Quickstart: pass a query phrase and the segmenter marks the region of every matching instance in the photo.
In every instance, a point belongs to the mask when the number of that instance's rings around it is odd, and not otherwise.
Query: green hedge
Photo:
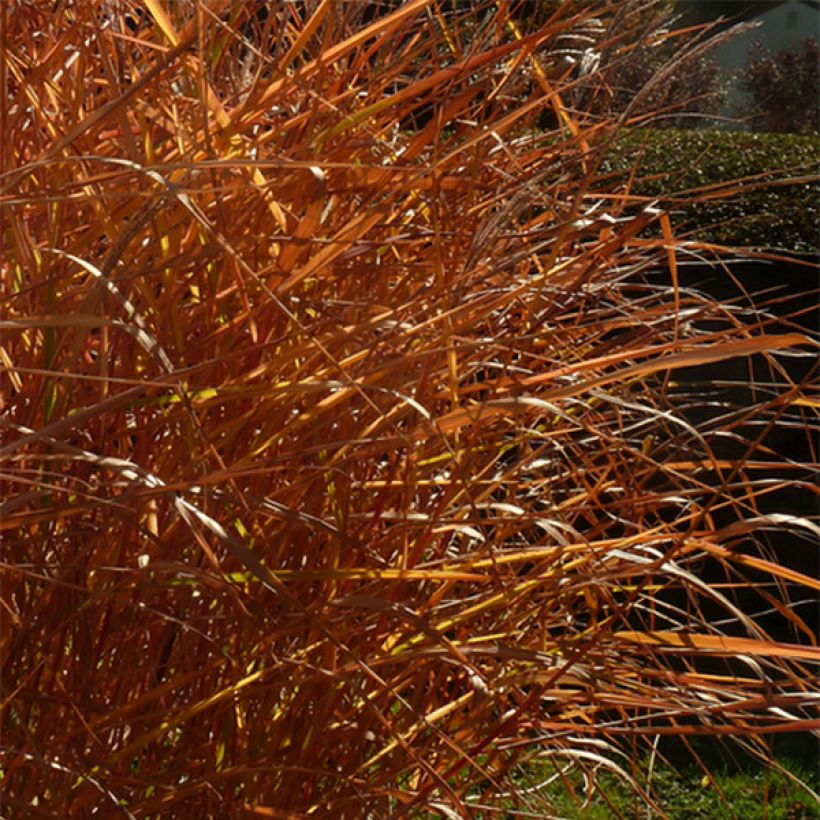
[[[793,184],[758,187],[764,182],[817,175],[819,168],[820,136],[739,132],[667,130],[641,130],[628,131],[620,137],[606,160],[605,168],[623,177],[636,160],[640,161],[639,180],[632,193],[660,198],[662,206],[673,211],[675,224],[679,230],[691,231],[693,238],[733,245],[776,248],[803,253],[818,252],[818,214],[820,210],[820,190],[815,182],[807,181]],[[698,195],[694,189],[758,175],[762,177],[743,184],[743,191],[726,198],[709,202],[693,202]]]

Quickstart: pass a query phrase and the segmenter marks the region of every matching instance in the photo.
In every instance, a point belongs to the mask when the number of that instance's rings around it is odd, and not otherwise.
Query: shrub
[[[624,185],[631,181],[636,161],[640,169],[634,192],[660,201],[662,206],[672,211],[674,222],[683,233],[696,239],[738,246],[767,247],[812,254],[818,250],[818,220],[820,216],[820,196],[817,185],[819,138],[807,136],[711,131],[670,130],[658,131],[636,130],[624,134],[606,164]]]
[[[727,99],[729,84],[723,69],[709,51],[700,52],[684,62],[661,83],[654,84],[650,93],[644,95],[639,105],[631,108],[635,100],[658,73],[671,65],[680,52],[681,44],[678,39],[659,36],[636,45],[635,51],[612,69],[608,78],[611,92],[605,99],[607,112],[620,113],[630,109],[633,116],[643,115],[651,119],[654,126],[661,128],[692,128],[712,122],[720,113]]]
[[[804,40],[800,49],[785,49],[773,53],[757,43],[750,53],[740,75],[741,86],[750,99],[739,112],[756,130],[785,133],[820,133],[820,96],[817,91],[820,80],[820,50],[816,36]]]
[[[773,487],[806,486],[808,465],[778,462],[764,431],[781,424],[809,436],[813,403],[782,363],[813,343],[804,334],[648,276],[677,246],[666,221],[600,173],[617,125],[563,103],[575,80],[555,80],[534,54],[588,14],[610,22],[616,9],[604,1],[516,34],[504,2],[480,17],[442,16],[435,2],[414,0],[365,24],[342,2],[275,3],[267,21],[253,17],[260,4],[151,2],[141,18],[134,4],[32,1],[3,16],[2,84],[9,90],[0,110],[3,460],[2,775],[4,810],[23,816],[382,816],[427,812],[466,816],[509,804],[546,816],[554,799],[518,788],[515,772],[537,753],[584,774],[592,794],[604,768],[651,806],[636,760],[663,735],[732,737],[766,760],[768,736],[809,726],[815,639],[793,603],[816,585],[766,552],[769,527],[803,539],[811,522],[764,510]],[[739,358],[767,372],[743,405],[721,402],[719,418],[689,420],[699,395],[683,393],[670,377],[682,367]],[[753,618],[758,609],[773,610],[791,640],[776,642]],[[396,126],[423,105],[433,110],[426,125],[412,134]],[[534,124],[547,104],[560,125],[545,135]],[[519,80],[535,89],[527,100],[504,96]],[[726,439],[742,447],[738,457],[721,454]],[[663,243],[647,233],[655,221],[666,228]]]

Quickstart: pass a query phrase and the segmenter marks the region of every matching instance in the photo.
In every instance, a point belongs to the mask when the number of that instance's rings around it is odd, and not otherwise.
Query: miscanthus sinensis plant
[[[547,761],[580,805],[596,792],[599,772],[616,773],[651,809],[656,793],[637,762],[669,737],[716,736],[766,760],[775,734],[812,728],[818,650],[801,602],[818,588],[788,557],[813,547],[813,525],[800,511],[770,504],[811,487],[813,398],[789,365],[815,350],[806,332],[760,303],[716,300],[681,281],[679,262],[693,255],[717,260],[720,249],[674,236],[667,215],[600,169],[620,129],[647,122],[642,105],[607,108],[620,71],[637,44],[668,37],[636,3],[404,2],[92,2],[31,0],[0,5],[0,214],[2,465],[2,806],[11,816],[277,817],[491,816],[494,809],[550,817],[550,792],[525,781],[533,761]],[[729,360],[741,379],[718,397],[684,377],[696,366],[715,390]],[[777,454],[771,432],[802,435],[799,451]],[[787,556],[772,554],[768,531],[789,536]]]

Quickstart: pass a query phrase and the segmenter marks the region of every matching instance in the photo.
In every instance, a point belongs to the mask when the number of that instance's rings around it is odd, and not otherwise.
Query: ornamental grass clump
[[[524,4],[416,0],[376,10],[354,2],[64,2],[33,1],[0,10],[0,157],[2,469],[2,806],[11,817],[290,817],[475,816],[501,809],[549,817],[555,787],[579,806],[598,794],[599,774],[616,775],[651,809],[657,796],[642,759],[666,754],[665,738],[712,737],[768,761],[773,736],[815,728],[817,650],[806,601],[819,586],[794,560],[813,547],[816,528],[806,515],[776,504],[812,491],[812,339],[762,298],[722,302],[680,282],[678,263],[689,255],[718,259],[719,248],[676,240],[668,217],[600,167],[620,129],[645,120],[603,105],[636,42],[654,36],[644,3]],[[684,369],[708,366],[715,391],[704,399]],[[784,428],[800,438],[798,450],[778,454],[771,435]],[[585,26],[596,42],[570,54],[568,37]],[[527,783],[528,772],[548,770],[554,784]],[[774,555],[768,532],[786,536],[787,547]]]

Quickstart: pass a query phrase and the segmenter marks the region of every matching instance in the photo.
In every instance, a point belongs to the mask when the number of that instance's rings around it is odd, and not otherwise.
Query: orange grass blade
[[[811,648],[777,642],[752,639],[688,633],[659,632],[645,633],[629,631],[619,631],[612,634],[615,639],[645,646],[656,646],[672,649],[687,649],[691,651],[707,650],[723,654],[771,657],[783,657],[820,662],[820,647]]]

